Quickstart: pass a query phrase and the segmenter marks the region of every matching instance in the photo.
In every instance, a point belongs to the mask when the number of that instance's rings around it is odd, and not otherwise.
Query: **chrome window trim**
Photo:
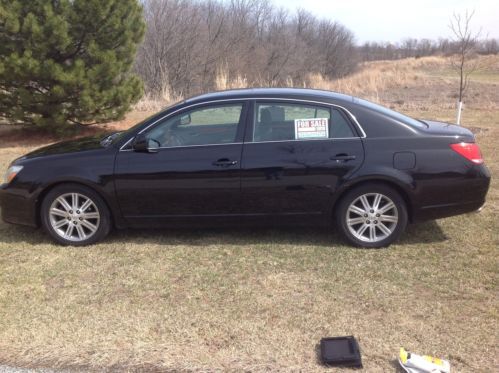
[[[351,136],[353,137],[333,138],[322,138],[302,139],[283,140],[279,140],[259,141],[245,142],[244,145],[255,144],[276,143],[289,142],[293,142],[314,141],[327,141],[342,140],[346,140],[359,139],[362,137],[355,136]]]
[[[216,146],[221,145],[219,146],[230,145],[241,145],[244,143],[242,142],[236,142],[232,143],[226,143],[212,144],[192,145],[185,145],[175,146],[161,147],[155,148],[158,149],[171,149],[184,148],[199,147],[212,146]],[[121,149],[119,150],[124,152],[128,151],[133,151],[133,149]]]
[[[327,106],[331,106],[339,108],[345,111],[349,115],[351,119],[362,134],[361,136],[355,136],[347,139],[362,138],[366,138],[367,136],[364,130],[354,115],[346,108],[340,105],[319,101],[300,99],[273,97],[248,97],[244,98],[225,99],[200,102],[183,107],[163,116],[150,124],[136,134],[141,134],[159,122],[183,110],[207,104],[230,102],[237,101],[248,101],[252,100],[257,101],[288,101],[317,104]],[[162,147],[158,149],[173,148],[178,148],[221,145],[240,144],[243,143],[227,143],[225,144],[214,144],[192,145],[169,147]],[[320,139],[298,140],[283,140],[259,142],[245,142],[244,144],[256,143],[275,142],[303,141],[326,140],[335,140],[339,138],[331,138],[329,139]],[[119,151],[129,151],[133,149],[123,149],[136,137],[134,136],[129,139],[121,146]]]

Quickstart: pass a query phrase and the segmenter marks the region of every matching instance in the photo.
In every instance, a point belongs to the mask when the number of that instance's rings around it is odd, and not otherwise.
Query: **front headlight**
[[[17,165],[12,165],[14,166],[10,166],[5,174],[4,181],[4,183],[9,184],[23,168],[23,166]]]

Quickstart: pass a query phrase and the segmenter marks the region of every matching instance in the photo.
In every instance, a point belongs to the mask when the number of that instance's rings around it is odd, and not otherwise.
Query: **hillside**
[[[459,80],[457,72],[452,69],[452,57],[422,57],[388,61],[380,61],[366,62],[360,65],[358,71],[344,78],[336,80],[328,80],[317,74],[310,74],[306,82],[287,81],[287,87],[302,87],[329,90],[353,95],[386,105],[401,111],[426,110],[432,108],[453,109],[456,104]],[[479,69],[471,75],[469,89],[466,96],[466,107],[476,109],[491,109],[499,107],[499,55],[479,57],[478,62]],[[183,98],[172,94],[170,87],[164,87],[163,94],[155,98],[145,96],[135,107],[136,111],[153,112]],[[219,70],[216,80],[218,90],[247,87],[247,80],[243,76],[230,77],[224,70]]]

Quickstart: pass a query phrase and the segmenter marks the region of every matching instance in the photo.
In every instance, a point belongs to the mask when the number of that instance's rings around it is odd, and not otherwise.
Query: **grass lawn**
[[[395,371],[398,348],[403,346],[418,353],[433,354],[450,360],[454,372],[488,372],[498,366],[498,330],[499,184],[494,178],[486,207],[481,213],[465,215],[409,227],[401,241],[387,249],[371,250],[348,247],[333,231],[312,229],[237,229],[186,231],[137,231],[115,232],[103,243],[88,248],[71,248],[54,245],[42,231],[0,223],[0,363],[19,366],[80,368],[84,369],[177,370],[320,371],[324,369],[317,361],[317,345],[322,336],[353,335],[358,338],[366,371],[373,372]],[[464,123],[474,129],[492,175],[499,175],[499,111],[469,111],[463,114]],[[0,169],[5,169],[10,161],[29,149],[0,144]],[[451,111],[411,112],[415,116],[451,120],[455,114]]]

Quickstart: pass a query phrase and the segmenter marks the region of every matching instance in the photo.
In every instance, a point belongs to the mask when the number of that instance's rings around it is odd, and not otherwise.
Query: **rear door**
[[[230,216],[240,214],[240,174],[243,130],[246,114],[246,103],[242,101],[225,102],[191,107],[166,118],[144,132],[147,138],[152,139],[160,144],[159,150],[154,153],[135,152],[131,148],[120,151],[117,157],[115,177],[117,195],[123,215],[133,225],[162,225],[166,223],[189,223],[204,219],[212,222],[213,218]]]
[[[307,216],[319,216],[330,210],[334,194],[339,184],[362,164],[364,156],[362,141],[344,109],[328,105],[297,101],[262,100],[252,102],[251,109],[253,114],[246,131],[243,153],[241,176],[242,190],[242,211],[247,217],[278,216],[296,217],[302,219]]]

